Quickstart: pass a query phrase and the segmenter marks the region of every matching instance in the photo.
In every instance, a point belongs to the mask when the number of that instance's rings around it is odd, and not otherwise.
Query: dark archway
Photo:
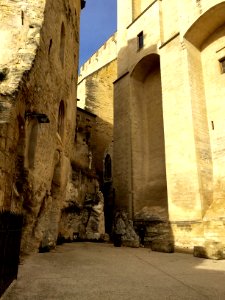
[[[111,158],[109,154],[107,154],[105,158],[104,165],[104,180],[107,181],[112,180],[112,165]]]

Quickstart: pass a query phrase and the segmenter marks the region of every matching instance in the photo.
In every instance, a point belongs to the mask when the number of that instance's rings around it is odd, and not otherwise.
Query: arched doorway
[[[132,112],[131,116],[132,124],[132,170],[133,194],[133,206],[134,214],[144,209],[150,209],[154,207],[159,207],[164,209],[167,215],[167,185],[166,178],[165,155],[164,134],[161,81],[160,66],[160,57],[156,54],[150,54],[141,60],[136,66],[132,73],[131,81],[132,87]]]

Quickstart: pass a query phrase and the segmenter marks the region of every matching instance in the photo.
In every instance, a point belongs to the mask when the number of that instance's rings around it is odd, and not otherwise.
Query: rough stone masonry
[[[0,207],[4,209],[23,213],[25,217],[22,241],[22,252],[27,253],[37,250],[41,247],[53,247],[57,241],[61,211],[67,196],[66,190],[71,179],[71,158],[75,133],[76,113],[76,91],[79,42],[79,25],[81,5],[85,1],[75,0],[42,0],[38,1],[30,0],[16,1],[1,1],[0,20],[0,38],[1,42],[0,55]]]

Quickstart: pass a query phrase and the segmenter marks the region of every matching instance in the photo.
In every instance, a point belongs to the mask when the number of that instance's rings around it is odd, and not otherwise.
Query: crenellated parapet
[[[80,74],[78,78],[78,83],[82,81],[83,79],[96,71],[112,61],[117,58],[117,33],[115,33],[94,53],[80,68]]]

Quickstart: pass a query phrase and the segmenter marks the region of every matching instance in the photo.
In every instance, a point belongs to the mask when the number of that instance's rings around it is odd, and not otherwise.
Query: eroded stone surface
[[[75,201],[67,202],[67,206],[63,207],[61,219],[59,227],[59,235],[60,239],[69,241],[84,240],[102,240],[102,241],[106,239],[105,232],[104,202],[104,198],[102,193],[98,189],[98,184],[96,180],[95,183],[96,193],[87,193],[81,204]]]
[[[40,248],[53,248],[56,244],[61,213],[66,197],[66,188],[72,168],[71,161],[75,133],[76,89],[78,63],[80,0],[73,1],[69,0],[47,0],[35,1],[31,0],[13,1],[9,0],[1,2],[0,21],[1,25],[0,36],[2,42],[0,52],[0,192],[0,202],[1,208],[23,213],[25,218],[21,248],[24,253],[36,252]]]
[[[136,233],[134,229],[132,219],[131,221],[128,217],[128,214],[124,211],[118,211],[115,215],[113,232],[114,234],[114,239],[121,239],[122,243],[122,245],[130,247],[139,247],[139,237]]]

